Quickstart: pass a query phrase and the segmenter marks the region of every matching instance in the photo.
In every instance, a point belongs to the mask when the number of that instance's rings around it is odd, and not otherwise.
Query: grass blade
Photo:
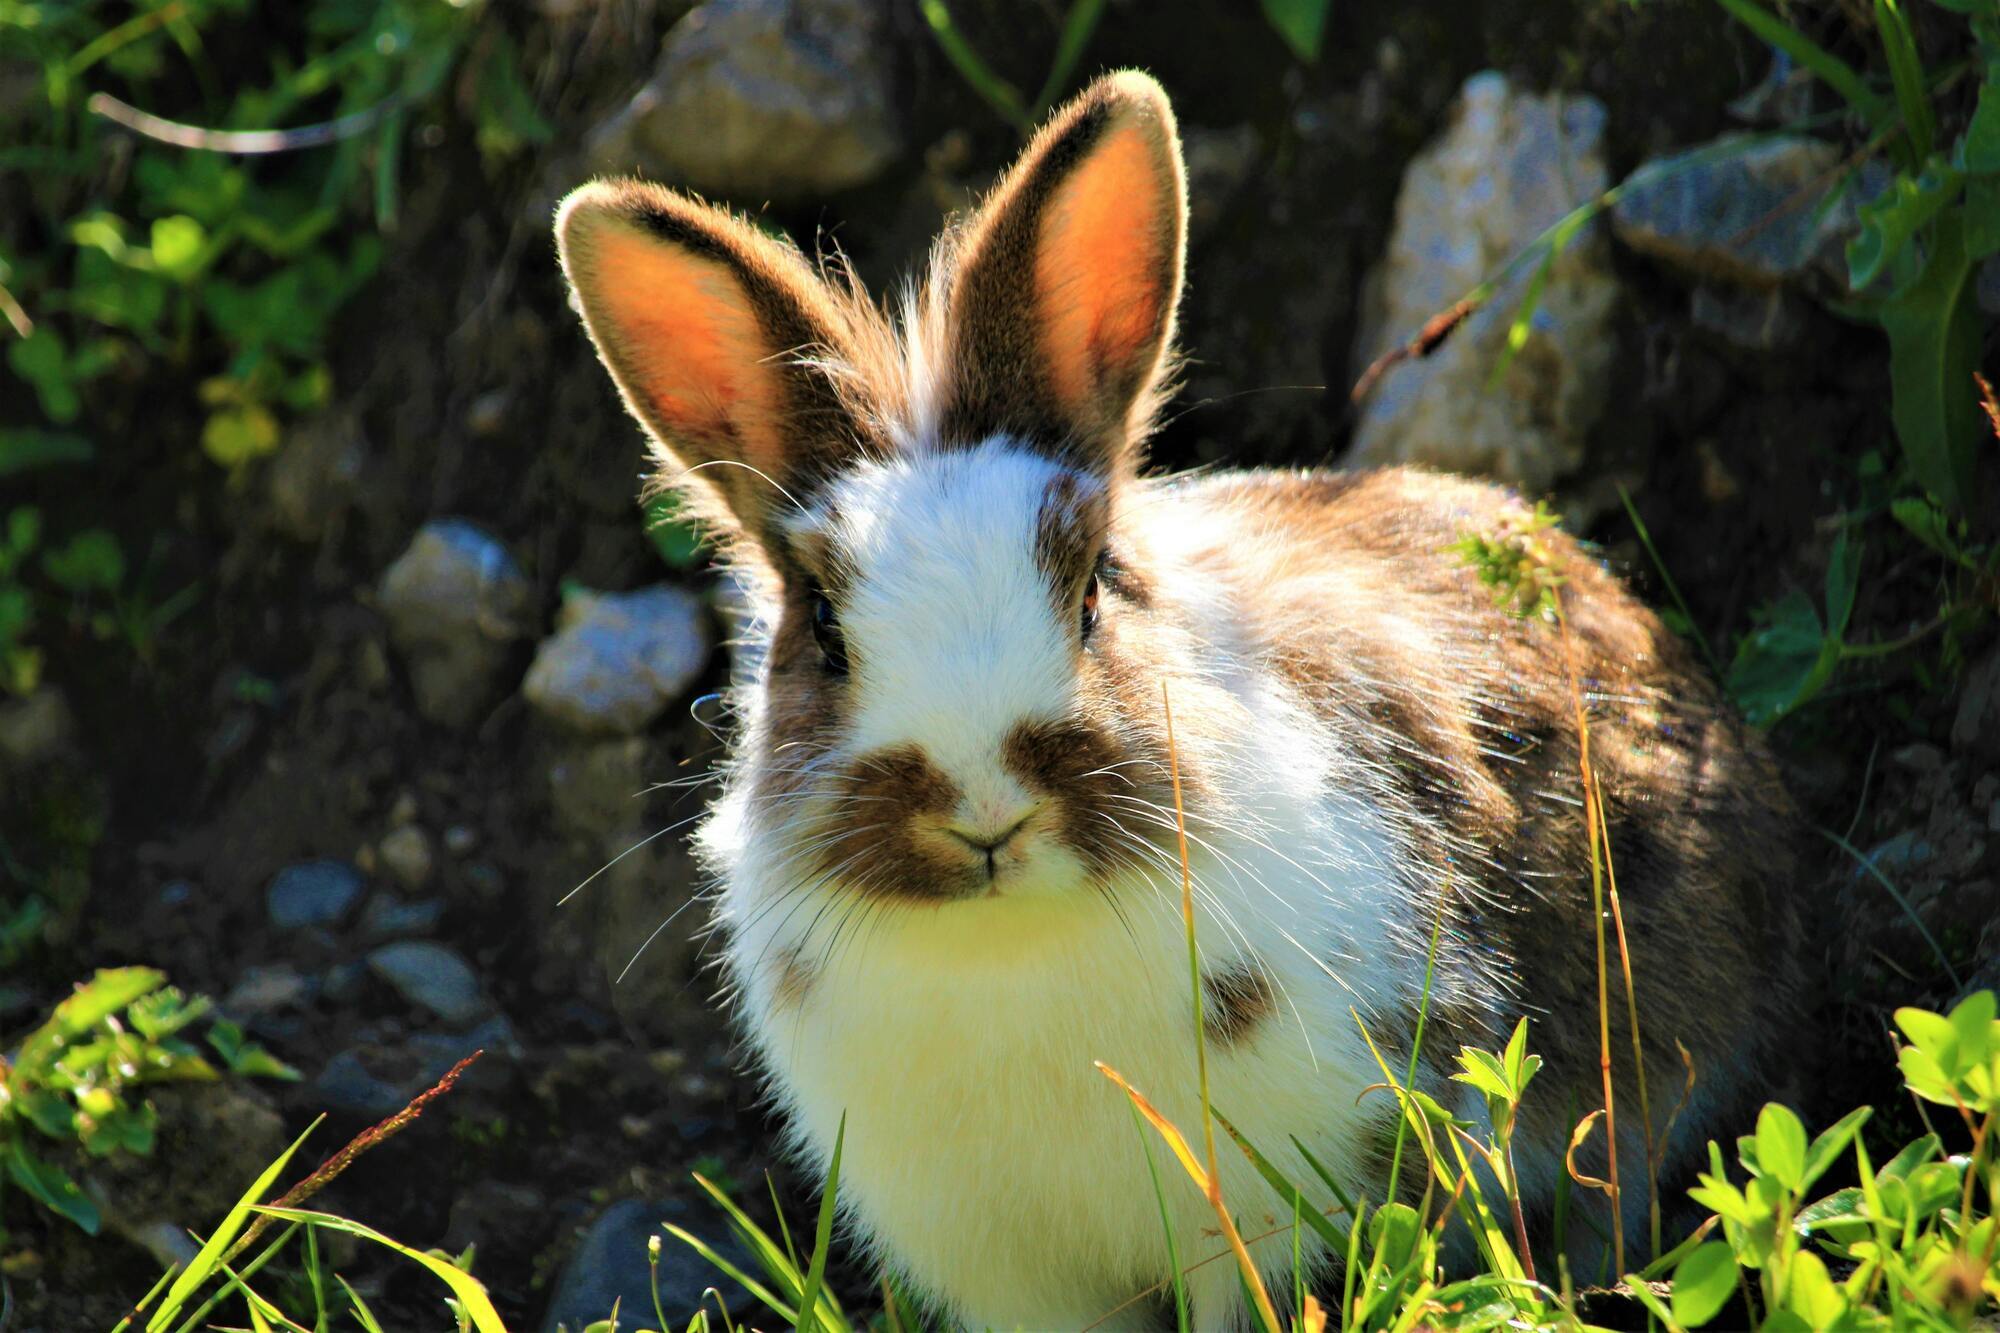
[[[815,1233],[815,1249],[800,1297],[798,1327],[804,1333],[812,1333],[819,1328],[818,1302],[831,1245],[831,1233],[836,1207],[836,1197],[844,1138],[845,1114],[843,1110],[830,1162],[827,1181],[823,1191]]]
[[[418,1264],[440,1279],[451,1291],[478,1333],[508,1333],[484,1286],[469,1274],[443,1259],[403,1244],[359,1222],[314,1210],[253,1205],[255,1211],[284,1220],[321,1226],[376,1243]]]
[[[1871,129],[1880,129],[1889,118],[1888,106],[1871,91],[1854,68],[1753,0],[1714,0],[1718,5],[1767,44],[1785,52],[1831,88],[1862,116]]]

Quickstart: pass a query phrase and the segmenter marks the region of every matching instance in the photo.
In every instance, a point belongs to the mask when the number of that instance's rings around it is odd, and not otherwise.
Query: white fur
[[[1189,1275],[1198,1327],[1239,1319],[1237,1279],[1205,1201],[1093,1061],[1113,1065],[1199,1144],[1194,1032],[1177,867],[1163,861],[1094,886],[1068,851],[1042,840],[1000,895],[930,906],[797,883],[790,813],[753,803],[754,761],[744,762],[700,836],[724,883],[720,911],[747,1026],[803,1149],[823,1167],[846,1114],[840,1197],[860,1235],[973,1326],[1076,1329],[1169,1275],[1166,1243],[1145,1157],[1149,1149],[1168,1203],[1182,1267],[1215,1257]],[[1353,1014],[1409,1009],[1423,981],[1423,930],[1397,877],[1398,825],[1347,778],[1355,770],[1287,687],[1251,657],[1236,628],[1236,598],[1179,566],[1245,539],[1164,486],[1135,496],[1177,540],[1159,589],[1203,645],[1203,684],[1221,687],[1239,749],[1216,778],[1230,816],[1189,825],[1205,967],[1251,954],[1272,976],[1280,1011],[1237,1047],[1210,1046],[1213,1103],[1296,1182],[1314,1180],[1291,1140],[1294,1135],[1335,1171],[1352,1171],[1359,1145],[1392,1109],[1385,1097],[1356,1098],[1380,1077]],[[824,524],[856,567],[841,608],[856,694],[852,728],[834,762],[886,744],[916,743],[974,799],[1002,808],[1027,796],[1000,766],[999,741],[1019,720],[1060,718],[1075,706],[1072,629],[1057,617],[1034,563],[1035,511],[1057,465],[997,440],[970,452],[910,451],[847,476],[805,525]],[[1278,1230],[1252,1250],[1282,1292],[1291,1264],[1290,1214],[1225,1138],[1219,1151],[1224,1189],[1248,1236]],[[793,949],[819,969],[802,1006],[780,1003],[772,959]],[[754,694],[746,702],[752,731],[765,725]]]

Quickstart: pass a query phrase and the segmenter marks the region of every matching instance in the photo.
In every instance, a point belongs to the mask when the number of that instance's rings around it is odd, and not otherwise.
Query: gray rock
[[[712,0],[689,13],[667,34],[653,78],[617,116],[593,133],[589,148],[592,164],[601,171],[650,175],[746,202],[814,197],[864,184],[893,162],[901,152],[901,137],[893,110],[884,17],[879,0]]]
[[[442,919],[446,905],[442,899],[432,898],[415,901],[405,901],[389,894],[378,894],[370,898],[362,913],[362,929],[374,938],[394,938],[427,934],[434,930]]]
[[[411,1004],[429,1011],[450,1024],[465,1024],[476,1020],[490,1008],[474,971],[459,955],[444,946],[427,941],[401,940],[380,946],[368,955],[369,968]]]
[[[1783,288],[1751,290],[1705,283],[1695,289],[1690,304],[1690,319],[1698,327],[1716,335],[1737,350],[1763,355],[1780,355],[1796,349],[1807,329],[1802,300]]]
[[[0,700],[0,772],[11,770],[25,771],[52,757],[67,747],[74,733],[74,718],[61,691],[52,685],[45,683],[23,697]]]
[[[408,889],[420,889],[430,878],[434,862],[431,840],[422,828],[412,823],[394,829],[380,840],[376,849],[383,865],[398,882]]]
[[[556,633],[541,644],[522,688],[526,698],[539,710],[580,733],[629,736],[643,730],[690,687],[702,672],[712,649],[710,626],[701,600],[688,591],[666,584],[614,594],[574,593],[565,601]]]
[[[1994,649],[1966,672],[1950,734],[1954,754],[1992,764],[2000,764],[2000,649]]]
[[[1615,351],[1611,320],[1618,289],[1602,234],[1592,224],[1551,265],[1528,335],[1498,383],[1489,385],[1528,279],[1527,270],[1476,311],[1432,356],[1392,366],[1373,389],[1357,425],[1352,457],[1363,464],[1416,463],[1492,477],[1540,492],[1582,462],[1587,434],[1602,412],[1607,372]],[[1604,107],[1589,96],[1536,95],[1517,90],[1500,74],[1488,71],[1468,79],[1444,133],[1411,162],[1402,181],[1389,248],[1372,281],[1355,361],[1357,372],[1409,339],[1571,210],[1602,192],[1608,179],[1603,157]]]
[[[436,1084],[455,1064],[479,1050],[485,1053],[467,1074],[461,1088],[492,1087],[506,1079],[521,1057],[521,1047],[505,1017],[497,1016],[463,1034],[423,1033],[396,1045],[362,1044],[342,1051],[330,1058],[311,1085],[316,1102],[328,1111],[378,1120],[402,1109],[415,1097]]]
[[[541,1326],[545,1333],[578,1333],[592,1322],[609,1318],[614,1304],[620,1308],[620,1327],[652,1327],[654,1296],[648,1258],[648,1237],[660,1237],[659,1301],[670,1327],[682,1327],[702,1304],[707,1287],[716,1287],[738,1318],[751,1308],[749,1293],[685,1244],[664,1232],[659,1223],[668,1217],[685,1226],[685,1204],[628,1199],[610,1205],[589,1228],[559,1277]],[[705,1227],[689,1227],[744,1273],[760,1274],[761,1266],[722,1224]]]
[[[273,924],[283,929],[339,925],[360,901],[366,887],[362,874],[349,863],[333,860],[317,860],[288,866],[278,872],[267,888],[267,912]]]
[[[1616,236],[1628,246],[1701,277],[1763,288],[1802,278],[1817,266],[1844,287],[1843,245],[1856,228],[1859,205],[1876,187],[1872,173],[1828,199],[1841,178],[1842,152],[1836,145],[1798,134],[1772,137],[1733,136],[1642,164],[1624,183],[1611,217]]]
[[[316,989],[313,981],[288,965],[266,967],[253,966],[247,969],[222,1002],[223,1011],[241,1019],[255,1019],[309,1003]]]
[[[496,699],[513,642],[523,636],[532,588],[505,547],[474,524],[457,518],[427,522],[385,573],[378,596],[394,640],[407,665],[419,710],[427,719],[460,727],[476,719]]]
[[[320,541],[354,501],[367,451],[356,415],[338,411],[311,418],[295,429],[272,461],[268,474],[272,516],[280,531],[300,542]]]

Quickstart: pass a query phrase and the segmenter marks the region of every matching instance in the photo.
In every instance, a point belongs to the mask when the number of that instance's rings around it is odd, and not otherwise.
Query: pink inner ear
[[[590,293],[630,385],[656,427],[669,436],[710,446],[701,453],[733,457],[769,472],[779,459],[782,391],[765,337],[743,289],[725,266],[618,226],[610,226],[597,239],[591,272],[596,290]]]
[[[1130,125],[1113,129],[1055,193],[1041,222],[1035,269],[1036,304],[1047,368],[1058,396],[1071,410],[1086,411],[1110,383],[1140,379],[1158,352],[1170,260],[1165,215],[1169,187],[1157,142],[1142,126]]]

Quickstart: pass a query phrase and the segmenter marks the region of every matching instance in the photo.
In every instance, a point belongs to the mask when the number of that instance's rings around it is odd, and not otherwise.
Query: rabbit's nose
[[[994,820],[955,821],[947,826],[945,831],[980,853],[989,854],[1004,846],[1032,819],[1040,806],[1030,806]]]

